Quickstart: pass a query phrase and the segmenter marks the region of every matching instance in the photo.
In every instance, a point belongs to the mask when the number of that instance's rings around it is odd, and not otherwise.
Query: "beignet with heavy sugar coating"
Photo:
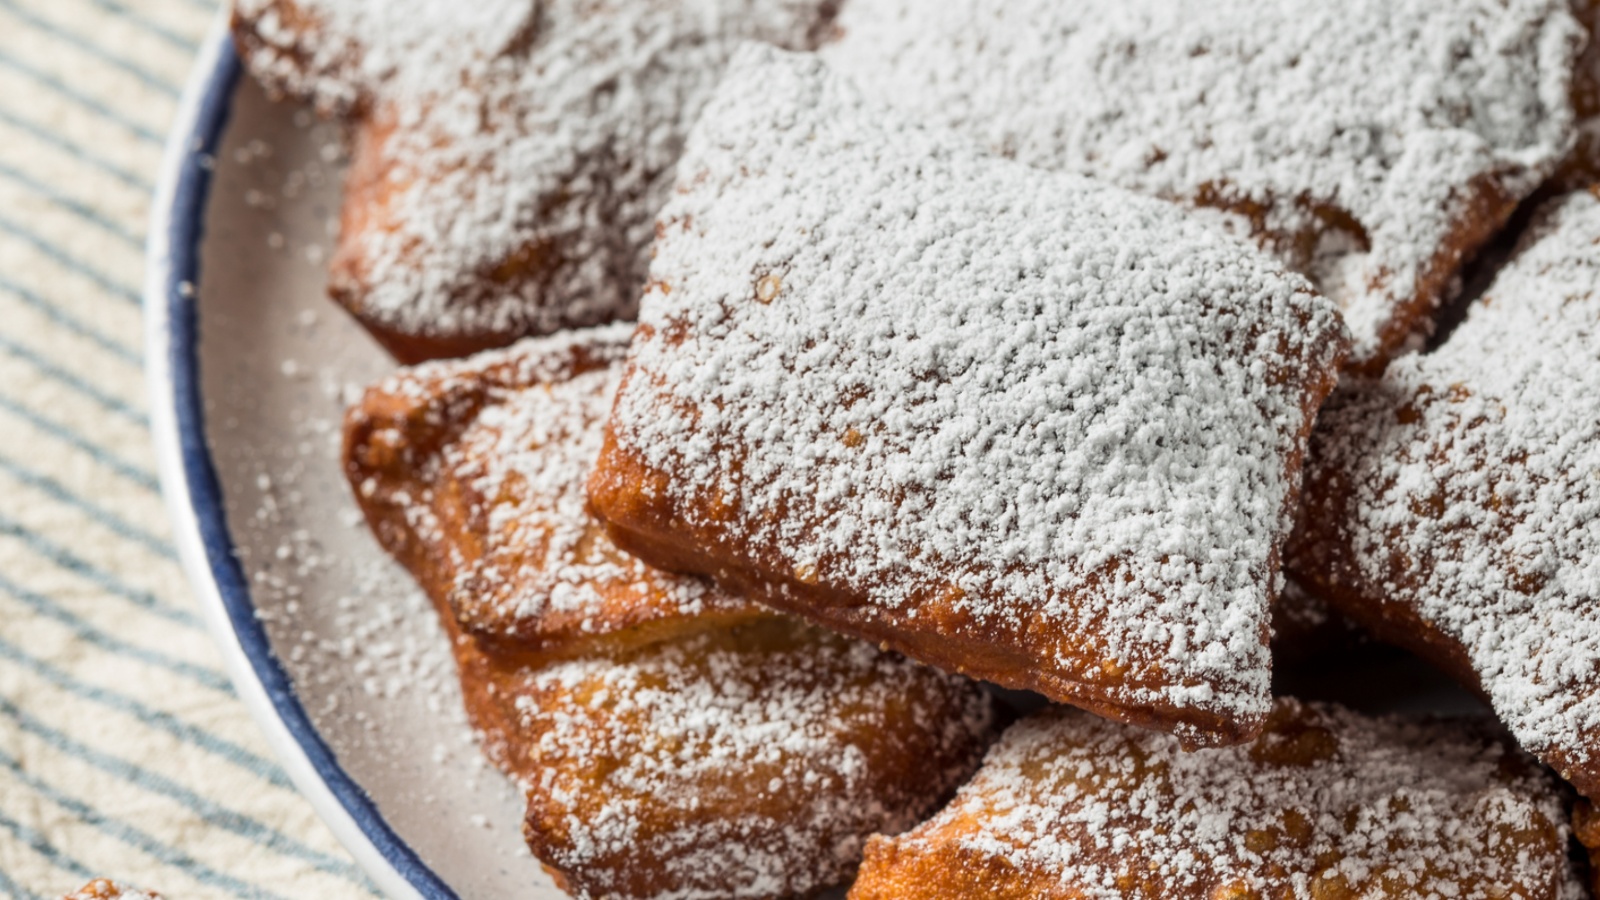
[[[991,157],[869,104],[813,57],[747,47],[689,142],[676,197],[665,211],[641,321],[589,494],[619,544],[663,568],[709,574],[731,589],[947,668],[1181,735],[1191,745],[1247,739],[1260,726],[1268,704],[1267,608],[1313,414],[1332,385],[1347,340],[1333,307],[1254,248],[1195,223],[1174,205]]]
[[[994,734],[994,701],[975,684],[838,635],[777,616],[759,622],[705,633],[606,658],[567,662],[533,674],[509,693],[531,738],[526,833],[531,849],[564,888],[579,898],[775,898],[808,896],[850,877],[868,835],[903,831],[932,811],[974,770]]]
[[[1171,737],[1133,730],[1056,707],[1013,725],[948,807],[906,835],[872,839],[850,900],[961,900],[979,896],[996,900],[1413,900],[1418,897],[1463,900],[1579,900],[1585,895],[1568,854],[1570,836],[1562,788],[1552,776],[1481,722],[1368,718],[1341,708],[1278,699],[1262,734],[1252,745],[1183,752]]]
[[[546,0],[503,0],[467,7],[433,0],[245,0],[236,9],[236,32],[247,63],[271,86],[354,114],[354,154],[329,290],[401,363],[461,355],[534,335],[633,317],[645,275],[654,217],[665,202],[685,133],[709,97],[735,45],[748,40],[808,49],[832,15],[835,0]]]
[[[1573,82],[1584,34],[1565,0],[1367,0],[1333,5],[1315,0],[959,0],[931,4],[908,0],[852,0],[843,6],[824,58],[868,92],[927,122],[948,125],[1000,153],[1034,165],[1098,177],[1140,192],[1229,213],[1223,224],[1251,234],[1339,303],[1354,338],[1350,366],[1372,372],[1426,335],[1462,264],[1497,233],[1517,206],[1560,162],[1576,136]]]
[[[633,642],[758,616],[755,605],[727,596],[699,579],[657,571],[619,550],[586,508],[584,484],[600,443],[632,326],[616,325],[520,342],[511,348],[400,371],[374,386],[346,416],[345,466],[357,499],[381,544],[410,570],[439,607],[493,654],[544,657],[590,652],[593,641]]]
[[[1299,581],[1378,636],[1419,653],[1481,690],[1518,741],[1591,798],[1600,794],[1600,477],[1600,199],[1581,191],[1549,205],[1461,324],[1436,351],[1395,361],[1381,379],[1349,380],[1323,408],[1312,442],[1301,525],[1290,542],[1288,564]]]

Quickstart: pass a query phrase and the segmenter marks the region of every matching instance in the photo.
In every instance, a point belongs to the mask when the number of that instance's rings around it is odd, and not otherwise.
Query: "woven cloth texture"
[[[192,62],[218,11],[206,0],[0,0],[0,896],[50,900],[100,875],[181,900],[212,897],[331,898],[374,896],[375,891],[283,774],[225,675],[171,545],[147,424],[139,297],[148,211],[164,141]]]

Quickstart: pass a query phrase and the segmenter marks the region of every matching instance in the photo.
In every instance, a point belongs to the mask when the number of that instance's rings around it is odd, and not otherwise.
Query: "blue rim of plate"
[[[201,251],[215,155],[228,123],[241,67],[223,16],[206,44],[191,80],[169,141],[163,181],[154,200],[145,301],[149,324],[147,361],[153,394],[152,423],[162,461],[162,483],[186,566],[203,604],[220,603],[222,616],[207,615],[226,657],[241,651],[247,666],[229,665],[241,696],[263,691],[273,714],[304,759],[287,758],[270,722],[261,722],[293,781],[381,888],[392,894],[403,892],[434,900],[455,900],[457,895],[388,824],[369,795],[345,772],[301,705],[258,617],[228,526],[222,490],[207,442],[199,360],[198,292]],[[325,791],[346,815],[332,817],[319,800]],[[252,711],[260,721],[263,709],[253,706]]]

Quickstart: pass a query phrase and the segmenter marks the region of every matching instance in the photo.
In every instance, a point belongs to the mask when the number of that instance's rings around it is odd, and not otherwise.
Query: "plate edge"
[[[379,888],[392,897],[423,900],[457,900],[457,896],[390,827],[366,792],[345,772],[308,717],[275,655],[253,606],[228,527],[220,489],[205,436],[203,402],[199,392],[195,296],[199,278],[199,253],[216,149],[231,113],[233,92],[242,72],[229,32],[229,9],[225,5],[211,26],[185,88],[167,142],[150,214],[143,299],[146,373],[151,428],[161,486],[181,564],[237,692],[296,788]]]

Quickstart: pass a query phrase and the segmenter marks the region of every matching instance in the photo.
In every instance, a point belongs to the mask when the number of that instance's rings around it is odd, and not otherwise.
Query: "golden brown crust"
[[[1456,634],[1422,612],[1414,602],[1394,599],[1373,589],[1347,551],[1351,541],[1338,526],[1339,516],[1348,515],[1354,506],[1347,482],[1330,476],[1308,482],[1302,521],[1324,523],[1316,528],[1304,527],[1293,536],[1289,549],[1292,571],[1308,589],[1381,642],[1402,648],[1427,661],[1488,702],[1493,702],[1462,640]],[[1537,755],[1588,796],[1600,791],[1600,776],[1595,775],[1595,749],[1540,746]],[[1391,582],[1415,591],[1422,582],[1415,575],[1396,567]]]
[[[1518,207],[1520,198],[1507,192],[1497,178],[1483,177],[1474,180],[1458,192],[1455,215],[1432,255],[1419,265],[1417,277],[1409,290],[1393,285],[1373,286],[1374,291],[1384,291],[1394,298],[1388,316],[1378,330],[1374,351],[1367,356],[1349,358],[1345,368],[1353,374],[1371,376],[1380,374],[1391,359],[1420,345],[1434,330],[1436,316],[1465,265],[1499,235]]]
[[[1308,560],[1327,558],[1310,549],[1310,539],[1305,537],[1304,542],[1294,545],[1296,571],[1315,596],[1355,622],[1377,639],[1415,654],[1443,671],[1463,685],[1481,694],[1478,678],[1459,641],[1453,639],[1409,604],[1391,602],[1348,589],[1340,582],[1308,575],[1317,564]],[[1307,516],[1321,515],[1325,495],[1319,495],[1315,500],[1308,498],[1305,510]]]
[[[532,662],[593,652],[597,646],[648,643],[679,633],[741,621],[759,613],[753,605],[713,591],[696,580],[655,571],[618,551],[583,507],[582,489],[588,458],[578,459],[609,405],[612,369],[626,343],[628,329],[621,326],[525,343],[463,361],[405,370],[369,390],[346,417],[344,465],[358,502],[380,543],[413,573],[435,604],[494,655]]]
[[[773,618],[602,659],[561,664],[507,689],[529,737],[527,840],[567,891],[579,897],[805,897],[849,877],[868,833],[904,830],[934,808],[972,771],[992,735],[992,701],[973,684],[786,618]]]
[[[1579,122],[1577,139],[1571,151],[1556,172],[1537,193],[1527,206],[1536,207],[1554,197],[1600,183],[1600,40],[1596,40],[1600,24],[1600,3],[1593,0],[1573,0],[1573,13],[1589,38],[1575,68],[1571,91],[1573,107]]]
[[[1559,786],[1536,763],[1487,730],[1456,723],[1369,720],[1344,711],[1281,700],[1255,745],[1182,754],[1168,740],[1053,710],[1020,724],[992,750],[982,769],[945,810],[904,836],[872,840],[851,900],[953,900],[978,896],[1000,900],[1147,898],[1213,900],[1451,897],[1571,900],[1576,889]]]
[[[432,359],[461,357],[514,342],[515,334],[453,336],[418,333],[416,329],[393,327],[385,318],[368,313],[364,302],[371,276],[364,244],[378,231],[393,233],[399,229],[394,203],[407,184],[408,172],[385,156],[384,149],[396,129],[392,109],[384,108],[353,123],[350,161],[340,215],[340,231],[329,266],[328,292],[332,299],[348,312],[402,365],[413,365]]]
[[[897,651],[935,666],[1011,688],[1038,692],[1106,717],[1143,727],[1174,731],[1193,744],[1237,742],[1251,737],[1260,723],[1178,709],[1174,704],[1143,706],[1128,703],[1128,690],[1150,686],[1100,659],[1093,635],[1065,635],[1043,621],[978,623],[953,611],[928,608],[921,615],[924,621],[937,621],[938,632],[908,629],[893,615],[859,602],[850,594],[739,561],[750,556],[746,548],[730,546],[726,535],[695,528],[688,523],[712,519],[712,509],[689,513],[672,504],[665,485],[671,478],[613,443],[609,436],[589,485],[591,502],[606,515],[610,535],[619,547],[668,571],[707,573],[724,589]],[[1042,671],[1027,647],[1042,642],[1058,648],[1075,640],[1082,644],[1075,653],[1061,653],[1079,663],[1071,678],[1062,669]]]
[[[1362,353],[1347,355],[1342,368],[1357,376],[1379,376],[1392,358],[1416,348],[1434,332],[1436,316],[1465,265],[1499,235],[1518,208],[1521,197],[1508,192],[1498,176],[1476,177],[1453,192],[1450,222],[1430,256],[1418,263],[1416,277],[1410,286],[1394,285],[1392,273],[1383,273],[1382,280],[1367,286],[1370,293],[1387,297],[1385,314]],[[1284,260],[1286,265],[1315,279],[1314,258],[1317,246],[1338,234],[1368,252],[1371,246],[1365,228],[1346,211],[1329,205],[1309,206],[1303,202],[1281,205],[1304,209],[1309,225],[1294,233],[1273,232],[1266,223],[1268,211],[1276,204],[1232,199],[1226,190],[1207,185],[1193,197],[1176,199],[1238,215],[1250,223],[1254,238]]]

